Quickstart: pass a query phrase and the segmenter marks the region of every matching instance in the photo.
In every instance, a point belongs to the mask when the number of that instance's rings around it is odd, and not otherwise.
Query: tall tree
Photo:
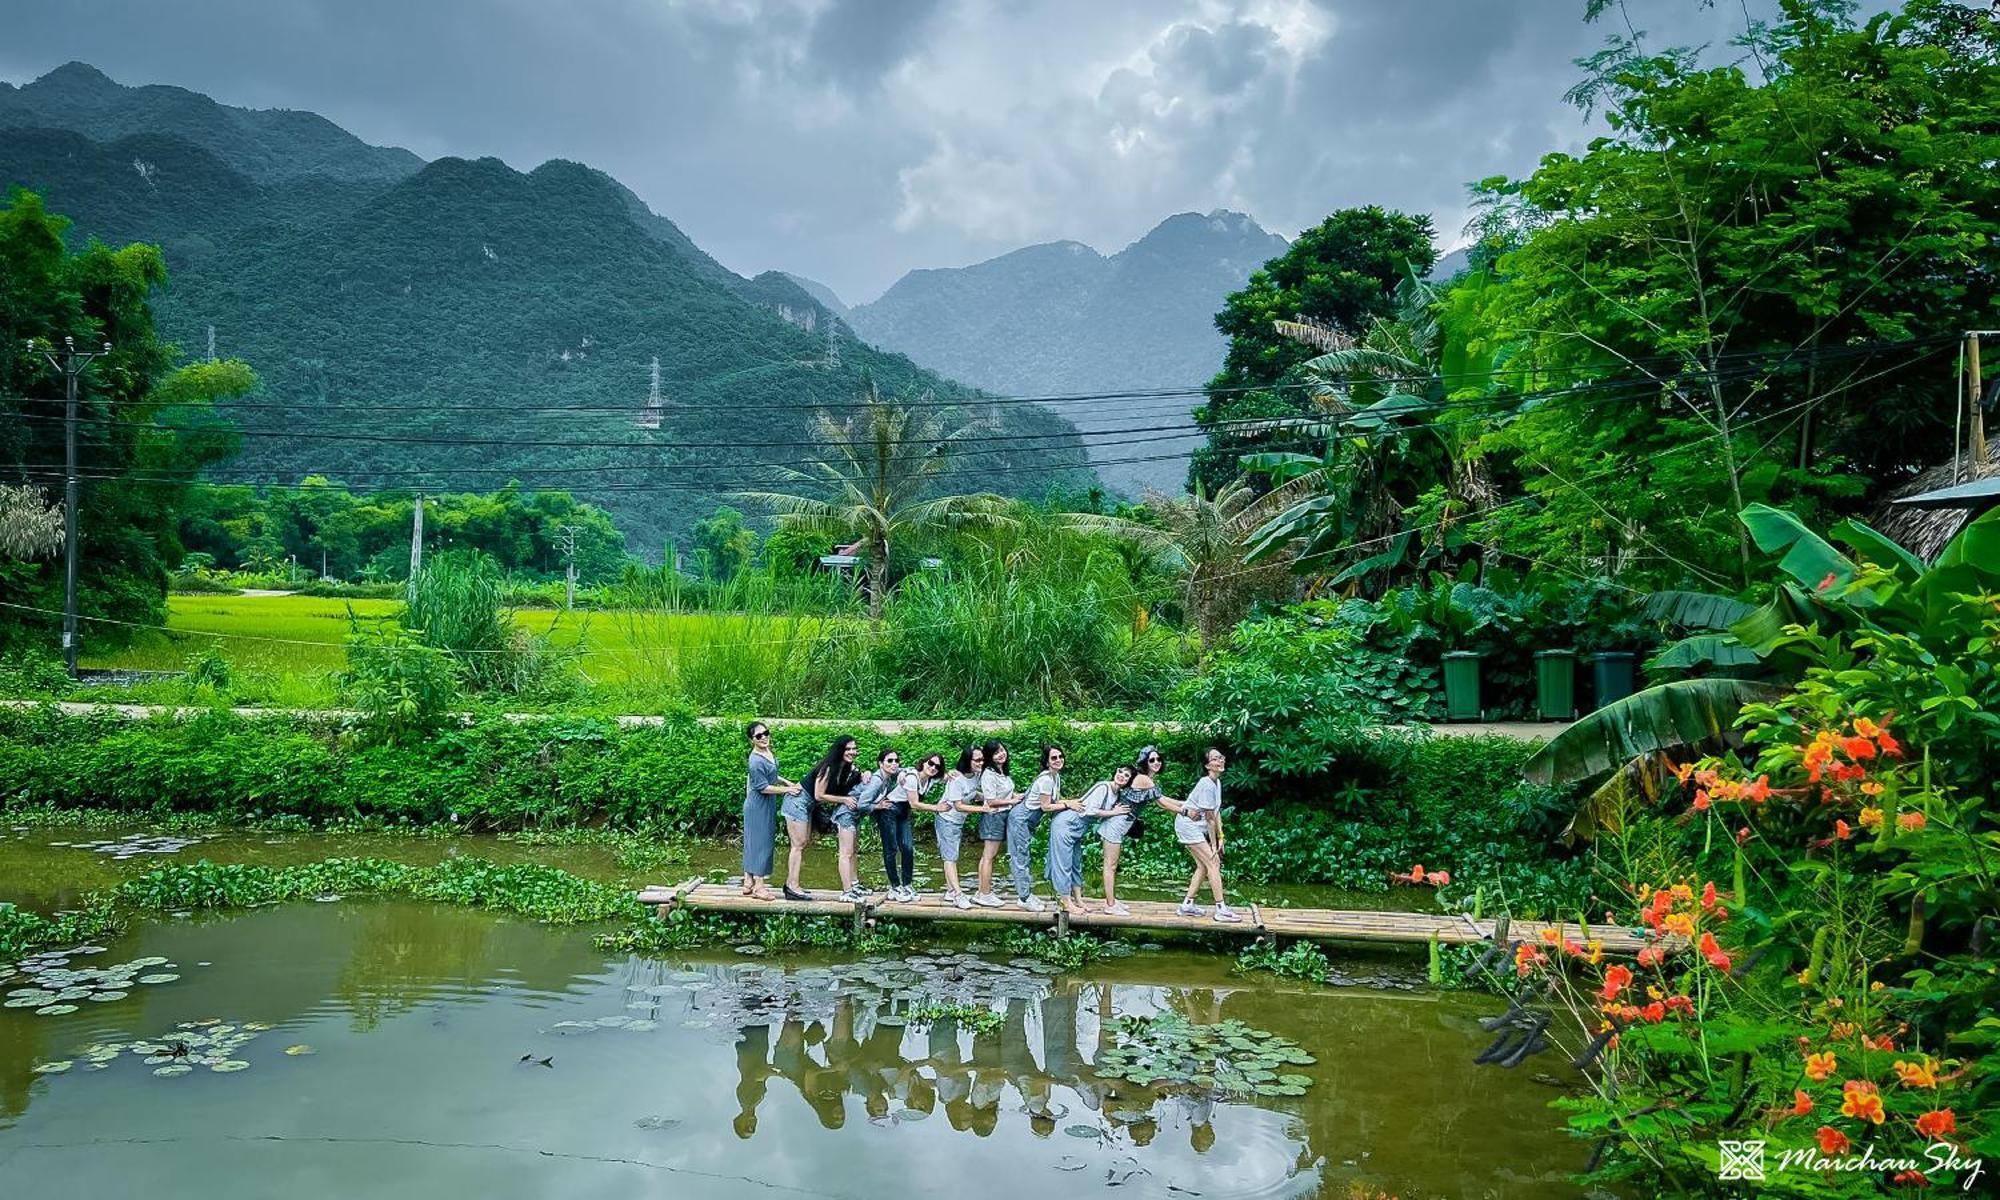
[[[1393,314],[1397,287],[1412,274],[1427,275],[1435,261],[1434,231],[1429,218],[1370,206],[1337,211],[1299,236],[1287,250],[1254,273],[1244,288],[1228,296],[1215,324],[1230,340],[1222,369],[1208,386],[1208,401],[1196,414],[1197,423],[1210,428],[1210,440],[1190,462],[1190,482],[1204,485],[1211,493],[1238,473],[1237,458],[1266,439],[1260,435],[1231,433],[1217,422],[1296,415],[1310,408],[1295,392],[1263,390],[1289,381],[1292,371],[1314,355],[1312,348],[1279,332],[1279,322],[1307,322],[1336,333],[1359,337],[1375,319]]]
[[[64,456],[63,388],[40,351],[68,337],[87,347],[110,343],[111,353],[95,361],[80,378],[79,470],[84,479],[79,518],[79,608],[84,617],[100,619],[84,632],[100,641],[122,641],[132,626],[163,623],[167,568],[180,560],[175,518],[198,471],[233,454],[241,440],[212,407],[215,400],[245,393],[255,386],[255,375],[240,361],[205,362],[173,369],[172,348],[157,340],[148,299],[167,277],[160,251],[145,244],[115,249],[94,241],[74,254],[65,245],[66,220],[47,212],[38,195],[17,189],[0,209],[0,474],[48,484],[60,478]],[[0,644],[21,640],[29,627],[46,628],[47,620],[32,614],[61,609],[62,564],[47,560],[36,563],[0,562],[0,600],[18,607],[0,610]]]
[[[951,423],[940,410],[884,401],[870,380],[863,395],[863,407],[844,419],[820,410],[813,425],[818,457],[801,468],[778,467],[779,481],[794,486],[793,491],[742,491],[735,496],[776,512],[781,528],[809,531],[833,538],[859,538],[867,552],[870,619],[879,622],[887,591],[891,545],[907,537],[1011,522],[1007,501],[991,493],[933,496],[951,461],[944,450],[966,442],[981,428],[978,424]]]
[[[1952,0],[1918,0],[1857,26],[1841,0],[1781,0],[1781,20],[1747,27],[1736,62],[1704,69],[1692,51],[1648,49],[1636,36],[1614,38],[1570,98],[1603,115],[1612,130],[1581,155],[1551,154],[1528,179],[1482,184],[1486,196],[1524,240],[1499,258],[1498,335],[1525,340],[1517,381],[1522,387],[1588,385],[1594,394],[1541,405],[1494,439],[1516,459],[1532,501],[1493,518],[1483,536],[1542,559],[1614,561],[1667,571],[1719,570],[1735,585],[1749,581],[1750,541],[1732,515],[1753,501],[1845,511],[1950,453],[1953,400],[1949,358],[1953,333],[2000,320],[2000,178],[1990,167],[2000,149],[2000,28],[1991,12]]]

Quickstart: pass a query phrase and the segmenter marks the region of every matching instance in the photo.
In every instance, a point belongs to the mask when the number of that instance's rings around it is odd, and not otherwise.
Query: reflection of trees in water
[[[827,1129],[840,1129],[847,1119],[847,1097],[856,1097],[871,1121],[941,1114],[952,1129],[984,1137],[996,1131],[1005,1094],[1011,1086],[1033,1134],[1046,1139],[1076,1121],[1062,1095],[1100,1113],[1143,1147],[1156,1134],[1155,1094],[1096,1077],[1088,1064],[1115,1042],[1111,984],[1055,989],[1037,999],[1006,997],[1001,1022],[989,1030],[968,1031],[949,1019],[914,1028],[877,1019],[890,1010],[884,1000],[867,997],[838,998],[830,1014],[791,1011],[744,1019],[736,1046],[738,1070],[736,1132],[741,1139],[753,1137],[773,1078],[790,1083]],[[1211,1097],[1174,1094],[1166,1098],[1183,1109],[1193,1149],[1202,1153],[1215,1143]],[[1213,992],[1196,1007],[1220,1007]]]
[[[474,991],[491,978],[491,942],[497,925],[490,915],[423,906],[385,904],[358,908],[359,926],[332,989],[351,1016],[352,1028],[361,1032],[372,1030],[387,1016],[404,1012],[426,997],[452,984]]]

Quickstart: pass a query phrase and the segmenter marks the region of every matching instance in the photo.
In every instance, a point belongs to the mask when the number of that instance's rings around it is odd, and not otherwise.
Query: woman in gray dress
[[[744,805],[743,894],[760,899],[773,900],[779,897],[767,886],[774,862],[777,811],[781,796],[795,796],[802,791],[801,785],[783,779],[771,749],[769,727],[761,722],[753,722],[746,731],[751,747],[747,764],[748,779]]]

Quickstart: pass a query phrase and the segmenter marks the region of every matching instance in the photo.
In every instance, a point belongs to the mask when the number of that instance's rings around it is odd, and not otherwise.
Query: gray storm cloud
[[[1447,235],[1461,226],[1468,180],[1529,170],[1543,152],[1578,147],[1591,130],[1559,97],[1579,74],[1571,60],[1600,46],[1610,27],[1583,25],[1581,0],[1319,0],[713,0],[614,0],[563,6],[516,0],[220,0],[183,6],[104,0],[86,9],[0,0],[0,77],[21,83],[73,58],[88,61],[125,83],[176,83],[233,104],[317,110],[371,142],[404,145],[423,155],[496,155],[523,169],[553,157],[580,159],[614,174],[731,267],[747,273],[777,267],[825,280],[851,302],[871,298],[911,267],[965,264],[1030,242],[1068,238],[1115,250],[1174,211],[1235,207],[1288,235],[1341,206],[1374,203],[1431,213]],[[1631,0],[1626,14],[1656,42],[1722,45],[1744,22],[1740,8],[1676,0]]]

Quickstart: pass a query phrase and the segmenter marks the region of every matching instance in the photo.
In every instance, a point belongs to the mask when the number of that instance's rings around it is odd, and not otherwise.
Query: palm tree
[[[732,495],[775,511],[781,526],[842,538],[858,535],[868,548],[869,616],[879,623],[886,593],[890,546],[901,538],[959,529],[1010,524],[1006,499],[989,493],[922,498],[933,490],[949,466],[944,448],[967,440],[981,428],[977,423],[950,424],[941,413],[884,401],[871,381],[864,392],[864,408],[843,420],[821,410],[812,425],[820,456],[802,469],[777,467],[779,482],[794,485],[795,491],[740,491]]]
[[[1245,460],[1267,472],[1276,485],[1266,506],[1275,514],[1253,535],[1253,561],[1287,547],[1295,550],[1302,565],[1312,566],[1353,545],[1376,546],[1378,551],[1351,564],[1331,580],[1335,585],[1402,562],[1416,531],[1406,527],[1401,497],[1443,474],[1448,498],[1438,528],[1440,541],[1450,524],[1491,505],[1497,494],[1478,443],[1482,427],[1446,405],[1454,390],[1446,373],[1447,333],[1440,320],[1438,289],[1412,275],[1399,287],[1397,313],[1377,320],[1358,342],[1305,323],[1278,322],[1279,333],[1325,351],[1300,366],[1297,375],[1309,388],[1315,414],[1271,421],[1270,430],[1328,439],[1323,455],[1269,454]]]
[[[1074,528],[1117,536],[1148,549],[1182,575],[1183,605],[1205,649],[1259,597],[1279,592],[1288,576],[1288,564],[1280,559],[1254,565],[1246,562],[1246,541],[1265,516],[1258,493],[1242,480],[1234,480],[1212,495],[1200,490],[1177,498],[1151,494],[1144,504],[1154,523],[1124,517],[1087,513],[1073,513],[1067,518]]]

